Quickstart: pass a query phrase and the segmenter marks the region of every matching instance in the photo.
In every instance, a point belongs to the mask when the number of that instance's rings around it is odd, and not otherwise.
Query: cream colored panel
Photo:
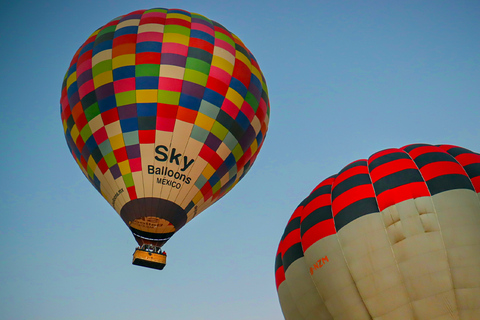
[[[463,189],[457,189],[440,193],[432,197],[439,219],[440,227],[447,252],[449,265],[453,279],[455,290],[455,297],[461,319],[480,319],[480,202],[477,195],[474,191]]]
[[[351,276],[336,234],[325,237],[318,241],[305,250],[305,262],[316,287],[328,310],[335,320],[371,319],[359,294],[355,284]]]
[[[302,318],[308,320],[329,319],[333,319],[326,308],[318,293],[306,266],[304,257],[303,257],[296,260],[290,265],[285,273],[286,282],[288,284],[295,303],[299,311],[302,315]]]
[[[410,299],[413,312],[413,319],[435,319],[448,315],[453,315],[454,319],[457,315],[453,284],[437,216],[434,211],[430,197],[423,198],[412,199],[401,202],[384,210],[384,219],[388,235],[391,242],[393,251]]]
[[[280,304],[281,304],[282,311],[286,320],[304,320],[303,316],[302,316],[293,300],[288,284],[284,280],[280,285],[277,290]]]
[[[356,219],[338,231],[338,235],[350,272],[357,286],[360,295],[373,319],[381,317],[389,318],[392,313],[398,319],[407,319],[413,316],[409,303],[409,297],[397,265],[385,227],[383,214],[378,212],[366,215]]]

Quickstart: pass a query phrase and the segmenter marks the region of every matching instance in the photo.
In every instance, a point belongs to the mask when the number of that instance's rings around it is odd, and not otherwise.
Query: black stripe
[[[334,217],[335,225],[337,232],[343,227],[354,220],[364,215],[376,212],[379,212],[378,206],[375,198],[365,198],[351,204],[343,209]]]
[[[379,166],[380,166],[389,162],[390,162],[401,159],[411,159],[409,155],[401,151],[398,152],[390,153],[382,156],[372,161],[370,161],[372,162],[368,165],[370,173],[372,171]]]
[[[292,219],[287,225],[284,232],[282,239],[283,240],[288,234],[294,230],[299,229],[300,225],[300,217],[295,217],[297,218]]]
[[[340,174],[352,168],[359,166],[365,166],[367,165],[367,161],[365,160],[359,160],[352,163],[351,163],[343,168],[339,173]]]
[[[460,147],[453,147],[447,150],[447,152],[453,156],[456,157],[463,154],[476,154],[476,153],[470,150]]]
[[[403,150],[407,152],[408,153],[409,153],[413,150],[419,147],[429,146],[433,146],[429,144],[424,144],[420,143],[418,144],[414,144],[404,147]]]
[[[280,252],[276,255],[275,262],[275,271],[276,271],[282,267],[283,265],[281,254]]]
[[[424,182],[424,181],[420,173],[417,169],[406,169],[399,171],[386,176],[378,180],[374,184],[375,194],[378,196],[383,192],[394,188],[414,182]]]
[[[152,233],[139,230],[132,227],[130,227],[131,232],[136,236],[137,236],[143,239],[159,241],[165,241],[171,238],[175,232],[165,233]]]
[[[420,168],[421,168],[426,165],[436,162],[441,162],[445,161],[458,163],[451,155],[443,152],[431,152],[420,155],[414,159],[416,165]]]
[[[448,174],[433,178],[427,181],[427,185],[431,195],[434,195],[446,191],[456,189],[465,189],[474,190],[472,183],[469,178],[463,175],[457,174]]]
[[[305,232],[307,232],[310,228],[314,226],[320,222],[333,218],[332,210],[330,205],[328,205],[316,209],[312,212],[306,217],[303,220],[300,227],[301,231],[301,235],[303,236]]]
[[[290,265],[294,262],[300,258],[302,258],[304,255],[301,243],[297,243],[293,245],[284,253],[283,257],[283,261],[284,271],[286,272]]]
[[[357,174],[341,182],[333,188],[332,193],[332,202],[337,197],[343,193],[355,187],[362,185],[371,184],[371,182],[370,178],[368,174]]]
[[[471,180],[472,179],[479,176],[480,176],[480,163],[471,163],[473,164],[466,165],[464,168]]]

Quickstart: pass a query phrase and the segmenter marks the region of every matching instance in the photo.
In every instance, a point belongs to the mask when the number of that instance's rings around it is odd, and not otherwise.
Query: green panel
[[[232,154],[233,154],[237,162],[241,157],[241,155],[242,157],[244,153],[240,145],[241,144],[237,144],[233,150],[232,149]]]
[[[189,37],[190,35],[190,29],[186,27],[178,25],[165,25],[165,28],[164,33],[175,33],[187,36]]]
[[[100,109],[99,111],[98,103],[96,102],[90,106],[84,111],[87,121],[91,121],[93,119],[97,116],[101,114]]]
[[[92,136],[92,132],[88,124],[84,126],[80,132],[80,134],[84,142],[85,140],[85,142]]]
[[[134,182],[132,173],[129,173],[123,176],[123,177],[125,184],[127,188],[130,187],[134,185]]]
[[[258,108],[259,104],[259,102],[253,95],[250,91],[248,91],[245,97],[245,101],[253,108],[254,112],[256,112]]]
[[[104,158],[109,168],[116,164],[117,164],[117,162],[115,156],[113,152],[111,152],[105,155],[104,154]]]
[[[210,71],[210,63],[207,62],[197,58],[191,57],[187,57],[186,66],[185,66],[187,70],[190,69],[195,70],[202,73],[206,75],[208,75]],[[208,54],[210,58],[211,61],[211,54]]]
[[[223,33],[219,32],[215,32],[215,38],[220,39],[227,42],[228,43],[234,48],[235,48],[235,42],[230,37]]]
[[[132,91],[134,90],[130,91],[127,91],[119,93],[116,93],[115,96],[117,104],[117,106],[122,106],[136,103],[136,91]]]
[[[214,194],[221,189],[221,181],[219,180],[212,188],[212,193]]]
[[[212,127],[211,132],[213,134],[221,140],[224,140],[229,131],[223,125],[216,121],[215,121]]]
[[[135,66],[135,76],[138,77],[145,76],[149,76],[158,77],[159,75],[160,69],[160,65],[158,64],[140,64]]]
[[[111,71],[112,69],[112,61],[111,59],[107,59],[107,60],[102,61],[93,66],[92,67],[92,73],[93,77],[96,77],[98,75],[107,71]]]
[[[178,105],[180,100],[180,92],[175,92],[164,90],[158,90],[158,96],[157,101],[163,103],[167,104]]]
[[[184,76],[184,80],[187,81],[200,85],[205,87],[207,83],[208,77],[208,75],[195,70],[190,69],[186,69],[185,72]]]

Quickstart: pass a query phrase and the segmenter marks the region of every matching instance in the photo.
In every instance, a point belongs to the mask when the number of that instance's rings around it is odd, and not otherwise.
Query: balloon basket
[[[143,246],[136,249],[133,255],[133,260],[131,264],[150,268],[161,270],[165,267],[166,263],[166,253],[162,252],[160,248],[151,246]]]

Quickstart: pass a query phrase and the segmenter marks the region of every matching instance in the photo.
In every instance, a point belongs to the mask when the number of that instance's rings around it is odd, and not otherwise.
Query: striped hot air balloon
[[[163,268],[165,257],[159,257],[161,264],[151,261],[141,262],[159,251],[160,247],[188,222],[232,189],[246,174],[254,162],[264,141],[269,122],[269,103],[266,83],[257,61],[240,39],[220,24],[201,15],[178,9],[157,8],[136,11],[114,19],[94,32],[74,55],[63,82],[61,97],[61,115],[66,139],[72,155],[87,178],[119,214],[143,249],[138,264]]]
[[[367,159],[352,162],[338,173],[322,181],[297,208],[289,220],[278,248],[276,259],[276,282],[280,303],[286,319],[426,319],[480,319],[480,155],[461,147],[446,145],[413,144],[397,149],[387,149],[374,154]]]

